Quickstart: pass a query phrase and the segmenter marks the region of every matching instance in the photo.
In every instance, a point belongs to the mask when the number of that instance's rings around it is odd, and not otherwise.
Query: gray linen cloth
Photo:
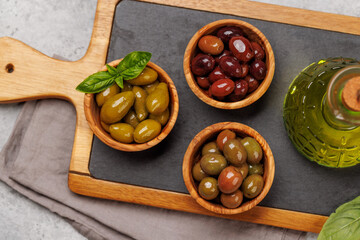
[[[50,99],[29,102],[25,103],[16,123],[12,134],[0,155],[0,179],[25,196],[68,220],[72,226],[87,238],[96,240],[105,239],[214,239],[234,239],[281,240],[306,239],[306,233],[273,227],[206,216],[137,205],[82,196],[72,193],[68,188],[67,180],[75,127],[75,110],[70,103],[60,100]]]

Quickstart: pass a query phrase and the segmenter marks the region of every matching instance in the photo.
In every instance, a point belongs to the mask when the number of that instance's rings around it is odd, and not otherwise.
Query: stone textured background
[[[0,37],[9,36],[18,39],[49,56],[57,55],[73,61],[82,57],[85,53],[90,39],[96,6],[96,0],[33,0],[29,1],[13,0],[0,0]],[[84,238],[71,227],[66,221],[55,214],[27,199],[10,188],[0,181],[0,239],[69,239],[78,240]],[[257,0],[262,2],[334,13],[360,17],[360,1],[354,0],[337,1],[333,0],[304,0],[300,1],[282,0]],[[6,142],[11,132],[18,114],[22,107],[21,103],[0,105],[0,150]],[[316,234],[307,234],[308,239],[316,239]]]

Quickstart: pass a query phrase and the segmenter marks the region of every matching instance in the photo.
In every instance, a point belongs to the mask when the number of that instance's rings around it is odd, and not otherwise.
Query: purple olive
[[[230,79],[220,79],[212,84],[210,88],[211,94],[214,96],[219,98],[224,97],[228,95],[233,91],[235,86],[233,81]]]
[[[240,78],[242,75],[242,68],[240,64],[234,57],[230,56],[225,56],[223,57],[222,57],[219,64],[220,68],[224,71],[224,73],[231,77]]]
[[[229,47],[234,56],[241,61],[246,62],[250,61],[254,56],[254,54],[252,46],[250,42],[247,38],[241,36],[239,37],[234,37],[230,39],[229,43]]]
[[[244,80],[248,82],[248,93],[250,93],[254,91],[258,88],[259,84],[259,81],[254,78],[253,76],[249,75],[247,75]]]
[[[199,86],[204,89],[208,89],[210,85],[210,83],[208,77],[197,77],[196,79]]]
[[[226,78],[230,78],[229,77],[225,75],[225,74],[218,65],[209,75],[208,78],[210,83],[213,83],[217,81],[218,80]]]
[[[229,27],[224,27],[218,30],[217,35],[224,43],[228,43],[231,38],[234,37],[239,36],[243,36],[243,32],[241,28],[233,26],[227,26]]]
[[[244,80],[237,80],[235,83],[235,88],[234,90],[229,97],[229,100],[232,101],[239,101],[243,99],[246,95],[248,92],[248,83]]]
[[[265,78],[267,70],[265,63],[263,61],[256,59],[251,63],[250,68],[250,73],[255,79],[259,80],[263,80]]]
[[[192,73],[198,76],[203,76],[209,73],[214,69],[215,65],[215,59],[211,56],[206,54],[200,53],[194,57],[191,63],[191,69]]]
[[[252,45],[255,57],[255,59],[257,59],[261,60],[265,57],[265,53],[263,49],[260,44],[259,44],[256,42],[251,42],[251,46]]]
[[[219,64],[220,61],[222,57],[227,56],[233,56],[231,52],[232,51],[226,50],[224,50],[221,54],[216,57],[215,58],[216,63]]]

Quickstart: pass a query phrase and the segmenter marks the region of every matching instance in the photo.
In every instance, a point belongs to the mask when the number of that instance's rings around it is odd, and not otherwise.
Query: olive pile
[[[265,52],[261,45],[257,42],[249,40],[244,34],[241,28],[233,26],[229,26],[218,29],[216,35],[207,35],[200,38],[198,44],[199,53],[191,60],[191,71],[196,76],[196,80],[199,86],[204,89],[205,94],[218,100],[234,102],[245,98],[247,94],[251,93],[257,89],[261,81],[265,78],[267,70],[266,65],[263,60],[265,59]]]
[[[201,157],[199,161],[195,163],[192,169],[192,176],[198,183],[198,191],[201,197],[207,200],[211,200],[220,201],[222,205],[228,208],[236,208],[240,206],[243,200],[243,196],[248,199],[252,199],[258,196],[262,190],[264,185],[263,175],[264,171],[262,162],[263,154],[262,148],[256,140],[252,137],[238,138],[234,132],[230,130],[224,130],[218,134],[216,141],[209,142],[203,146],[201,153]]]
[[[144,143],[150,141],[160,134],[162,126],[166,125],[170,115],[169,108],[169,91],[166,83],[158,81],[158,73],[151,68],[146,67],[138,77],[124,82],[124,86],[122,90],[115,84],[96,95],[97,106],[101,107],[100,114],[101,125],[114,139],[122,143],[131,143],[135,141],[137,143]]]

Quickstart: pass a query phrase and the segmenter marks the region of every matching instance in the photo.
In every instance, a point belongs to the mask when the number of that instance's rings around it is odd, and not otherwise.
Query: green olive
[[[168,121],[170,114],[168,107],[164,112],[159,115],[150,114],[149,117],[151,119],[153,119],[159,122],[162,126],[166,125],[166,124]]]
[[[96,94],[96,101],[98,106],[101,107],[106,101],[107,100],[111,97],[119,93],[120,91],[120,89],[116,83],[114,84],[103,91]]]
[[[150,84],[146,85],[143,86],[143,87],[149,95],[151,93],[156,89],[157,85],[158,87],[159,81],[156,80],[156,81]]]
[[[137,118],[140,122],[146,119],[148,115],[148,112],[145,105],[147,94],[145,90],[138,86],[134,86],[132,90],[135,95],[135,100],[134,107],[136,114]]]
[[[240,166],[238,167],[236,167],[241,174],[242,174],[243,178],[247,177],[249,170],[249,166],[246,162],[244,163]]]
[[[100,120],[101,125],[106,132],[110,132],[110,131],[109,128],[110,130],[110,125],[107,124],[101,121]]]
[[[193,167],[192,169],[192,173],[193,177],[195,180],[200,182],[203,178],[204,178],[209,176],[201,169],[200,162],[197,162]]]
[[[259,195],[263,188],[264,184],[264,182],[263,177],[257,174],[252,174],[254,175],[249,175],[243,182],[241,186],[241,189],[245,197],[250,199],[254,198]]]
[[[165,111],[169,104],[169,93],[168,89],[167,84],[162,82],[163,83],[159,83],[159,84],[153,92],[147,97],[146,102],[146,107],[147,109],[151,114],[158,115]]]
[[[263,168],[263,164],[249,164],[249,175],[256,174],[263,175],[264,170]]]
[[[203,156],[207,154],[208,153],[215,153],[220,154],[220,151],[215,142],[210,142],[206,144],[205,144],[202,149],[202,154]]]
[[[133,86],[129,83],[127,82],[129,81],[124,81],[123,84],[122,92],[131,91],[132,91]]]
[[[230,139],[225,143],[224,147],[223,152],[226,158],[232,165],[236,166],[240,166],[244,163],[246,162],[247,157],[247,153],[245,149],[240,141],[236,139]]]
[[[131,110],[125,115],[124,120],[124,122],[129,124],[135,128],[139,123],[139,121],[136,116],[136,113],[132,110]]]
[[[218,195],[219,194],[219,190],[217,186],[217,180],[214,178],[210,177],[206,177],[202,179],[199,185],[198,190],[201,197],[207,200],[211,200],[215,199]]]
[[[222,170],[227,166],[227,162],[226,160],[222,155],[214,153],[209,153],[201,157],[200,163],[201,167],[205,173],[206,173],[209,175],[219,175]]]
[[[115,95],[108,99],[104,104],[101,109],[100,114],[100,118],[104,123],[109,124],[115,123],[120,121],[128,112],[134,103],[135,97],[134,93],[130,91],[126,91]]]
[[[251,164],[255,164],[260,163],[261,160],[263,156],[263,152],[261,147],[260,145],[254,138],[250,137],[246,137],[240,141],[246,150],[247,154],[247,162]]]
[[[141,72],[139,76],[133,79],[127,80],[127,82],[133,85],[147,85],[152,83],[157,80],[158,76],[158,74],[155,70],[151,69],[153,68],[145,67],[143,71]]]
[[[155,120],[151,119],[146,119],[138,124],[135,129],[134,134],[134,138],[135,142],[140,143],[144,143],[149,141],[153,139],[158,136],[161,131],[161,124]]]
[[[129,143],[133,142],[134,138],[133,137],[134,133],[134,129],[130,124],[124,123],[118,123],[110,125],[110,135],[116,140],[122,143]]]

